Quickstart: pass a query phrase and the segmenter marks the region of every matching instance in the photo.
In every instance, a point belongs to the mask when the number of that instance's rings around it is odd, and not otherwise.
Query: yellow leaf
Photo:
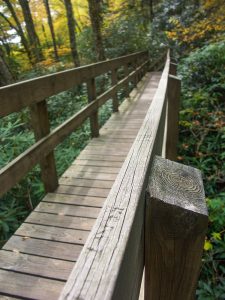
[[[211,243],[209,242],[211,241],[205,240],[204,246],[204,250],[207,251],[211,250],[213,247]]]
[[[219,233],[213,232],[212,235],[215,240],[221,240],[221,234]]]

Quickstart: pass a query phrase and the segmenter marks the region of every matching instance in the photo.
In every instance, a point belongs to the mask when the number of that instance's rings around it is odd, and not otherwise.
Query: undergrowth
[[[180,137],[179,154],[178,158],[182,163],[196,167],[201,170],[203,177],[207,203],[209,214],[209,225],[203,253],[202,267],[197,290],[198,300],[208,300],[225,299],[225,224],[225,168],[224,164],[225,154],[225,111],[224,107],[225,89],[225,74],[224,70],[225,62],[225,42],[221,42],[200,49],[192,53],[180,63],[179,73],[182,77],[182,108],[180,112]]]

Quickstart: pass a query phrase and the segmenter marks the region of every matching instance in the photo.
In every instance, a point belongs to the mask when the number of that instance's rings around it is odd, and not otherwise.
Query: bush
[[[198,168],[202,171],[209,213],[209,225],[204,247],[203,262],[197,291],[198,299],[203,300],[225,299],[225,269],[223,264],[225,257],[224,251],[225,247],[225,183],[223,162],[225,157],[225,137],[224,106],[225,86],[224,82],[225,76],[224,72],[225,58],[225,42],[221,42],[209,46],[192,53],[182,61],[178,71],[182,77],[182,108],[180,112],[180,121],[179,154],[178,159],[184,163]]]

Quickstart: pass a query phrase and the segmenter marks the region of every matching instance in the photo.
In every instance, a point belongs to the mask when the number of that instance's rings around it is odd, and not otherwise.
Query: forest
[[[224,0],[113,0],[0,0],[0,87],[48,74],[141,51],[148,50],[152,62],[170,47],[174,61],[178,63],[178,75],[182,79],[181,102],[179,117],[179,140],[177,161],[195,167],[202,171],[209,215],[209,224],[204,246],[201,271],[197,289],[197,298],[201,300],[225,299],[225,163],[225,117],[225,9]],[[40,177],[40,167],[35,167],[26,177],[0,199],[0,247],[4,244],[43,197],[44,190]],[[0,168],[2,168],[35,142],[28,109],[0,118]],[[50,124],[52,129],[83,107],[87,102],[86,89],[84,85],[48,98]],[[83,126],[67,138],[55,151],[58,176],[63,173],[90,140],[90,125],[86,121]],[[100,110],[100,122],[101,126],[109,117],[112,110],[111,104],[105,104]],[[107,86],[109,78],[105,75],[97,84],[97,91]],[[123,91],[118,95],[120,102],[124,99]]]

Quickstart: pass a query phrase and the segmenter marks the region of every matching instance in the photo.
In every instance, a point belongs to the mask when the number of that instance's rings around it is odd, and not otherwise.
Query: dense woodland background
[[[0,0],[0,86],[66,69],[128,54],[133,52],[148,49],[150,58],[154,60],[170,46],[174,59],[179,62],[179,74],[182,78],[182,98],[179,127],[180,131],[178,160],[183,163],[197,167],[202,171],[210,216],[209,228],[204,248],[203,263],[197,291],[198,299],[225,299],[225,251],[225,169],[224,165],[225,153],[225,126],[224,113],[225,79],[225,0],[160,0],[114,0]],[[44,192],[40,177],[40,171],[38,166],[14,188],[0,199],[0,233],[1,245],[5,242],[43,196]],[[4,166],[35,142],[30,123],[30,116],[27,110],[0,119],[0,167]],[[85,85],[59,94],[47,100],[52,129],[87,104],[87,99]],[[82,127],[65,140],[55,151],[58,175],[62,174],[90,139],[89,123],[87,121]],[[100,121],[102,125],[112,111],[110,102],[100,110]],[[107,88],[107,74],[99,80],[98,89]],[[124,97],[122,90],[119,96],[121,102]]]

